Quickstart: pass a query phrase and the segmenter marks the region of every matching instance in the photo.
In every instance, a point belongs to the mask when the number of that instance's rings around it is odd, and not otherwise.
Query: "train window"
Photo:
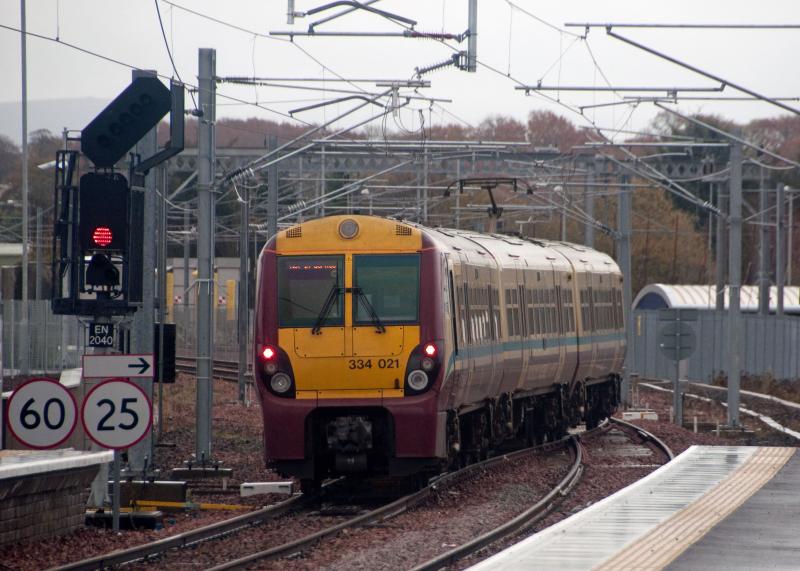
[[[473,333],[471,320],[470,299],[470,295],[468,286],[465,283],[463,287],[464,297],[464,334],[467,344],[471,344],[474,338]]]
[[[277,261],[278,283],[278,310],[280,326],[301,327],[313,327],[321,316],[327,301],[332,298],[323,324],[341,326],[343,322],[343,292],[337,290],[343,287],[344,256],[280,256]]]
[[[459,354],[459,338],[457,322],[458,320],[456,313],[460,304],[456,304],[456,290],[454,284],[454,279],[453,272],[449,270],[449,288],[451,311],[451,322],[453,341],[455,355]]]
[[[358,324],[371,323],[372,318],[369,306],[373,309],[383,323],[412,323],[418,321],[419,292],[419,254],[399,254],[397,255],[354,255],[354,286],[361,289],[360,296],[354,293],[353,300],[354,322]]]
[[[487,288],[486,294],[488,305],[487,311],[489,322],[489,333],[491,339],[497,339],[497,335],[496,324],[494,320],[493,295],[490,284]]]

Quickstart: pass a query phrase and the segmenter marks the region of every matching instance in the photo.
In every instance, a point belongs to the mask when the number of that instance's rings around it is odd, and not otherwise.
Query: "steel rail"
[[[248,555],[210,568],[208,571],[221,571],[245,568],[257,561],[273,559],[300,551],[347,528],[363,525],[385,520],[403,513],[420,504],[437,492],[462,481],[472,475],[509,460],[540,451],[558,448],[571,444],[576,448],[576,456],[580,456],[580,448],[575,437],[569,436],[560,440],[493,457],[478,463],[470,465],[458,471],[445,474],[431,480],[426,487],[386,505],[331,527],[319,531],[291,542]]]
[[[469,554],[473,553],[500,539],[509,535],[549,514],[562,498],[570,492],[579,481],[583,473],[582,456],[581,448],[576,437],[570,437],[570,443],[574,446],[575,454],[575,461],[567,474],[549,493],[533,506],[506,523],[468,542],[450,550],[413,568],[413,571],[428,571],[440,569],[449,565]]]
[[[80,571],[109,568],[145,559],[151,556],[162,554],[171,549],[181,548],[216,537],[233,533],[304,507],[315,499],[316,496],[296,495],[280,503],[229,519],[149,543],[122,550],[115,551],[65,565],[52,568],[48,571]]]
[[[610,421],[621,426],[626,427],[635,431],[644,439],[652,442],[666,454],[670,461],[674,459],[674,454],[668,446],[661,440],[658,437],[638,426],[623,420],[611,417]]]
[[[579,481],[583,471],[581,447],[575,442],[576,459],[568,474],[541,500],[514,518],[492,530],[468,542],[450,550],[413,568],[412,571],[432,571],[446,567],[463,558],[538,521],[550,513],[558,504],[561,498],[567,495]],[[618,424],[636,431],[642,437],[655,443],[672,460],[674,456],[670,449],[659,439],[654,435],[630,423],[614,418],[609,418],[610,423]],[[606,427],[611,424],[605,423],[597,429]]]
[[[213,362],[214,376],[226,380],[238,380],[238,362],[216,359]],[[196,369],[195,365],[195,361],[193,357],[184,357],[178,356],[176,359],[176,372],[194,373]],[[252,371],[248,371],[245,376],[249,378],[248,382],[252,384]]]

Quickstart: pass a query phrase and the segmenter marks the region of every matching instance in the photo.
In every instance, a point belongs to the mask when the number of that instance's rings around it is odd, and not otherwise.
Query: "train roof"
[[[493,233],[483,233],[470,230],[463,230],[447,228],[429,228],[418,224],[405,222],[419,229],[427,236],[448,250],[458,250],[468,253],[477,253],[482,251],[491,255],[502,265],[513,265],[514,260],[525,260],[529,266],[535,267],[540,263],[552,263],[557,266],[567,265],[565,258],[574,264],[588,266],[594,271],[619,273],[619,268],[612,258],[604,253],[582,245],[565,242]]]

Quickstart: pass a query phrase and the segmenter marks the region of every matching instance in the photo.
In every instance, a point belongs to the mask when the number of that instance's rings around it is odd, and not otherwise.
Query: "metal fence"
[[[213,326],[214,338],[214,358],[220,360],[234,361],[238,362],[240,341],[238,337],[238,321],[235,314],[224,308],[214,309],[214,322]],[[172,313],[176,327],[176,352],[179,357],[195,357],[197,349],[196,335],[197,329],[197,313],[194,305],[174,305]],[[252,339],[252,326],[253,320],[251,311],[249,339]],[[250,354],[249,343],[245,340],[248,345],[247,356],[249,362],[252,358]]]
[[[53,315],[49,300],[29,300],[27,332],[23,325],[24,310],[21,300],[6,300],[0,306],[2,314],[2,365],[6,376],[16,375],[23,367],[24,351],[26,347],[29,353],[29,367],[32,374],[49,374],[56,375],[63,369],[80,367],[86,341],[85,326],[77,317]],[[239,359],[239,341],[236,315],[224,308],[214,310],[214,335],[215,359],[235,361]],[[197,326],[195,305],[173,307],[172,316],[176,326],[176,354],[182,357],[194,357],[196,353],[196,334]],[[248,361],[252,359],[249,344],[246,340]]]
[[[800,377],[800,317],[788,316],[762,315],[743,313],[742,320],[741,372],[753,375],[768,373],[779,379],[793,379]],[[687,359],[685,371],[688,379],[709,382],[718,374],[725,372],[727,365],[727,313],[715,311],[698,311],[698,321],[691,324],[697,336],[697,351]],[[635,310],[633,315],[634,329],[633,335],[634,341],[631,372],[643,377],[660,378],[671,378],[674,374],[674,363],[662,355],[659,349],[659,330],[663,322],[659,324],[658,311]]]
[[[32,300],[28,302],[27,331],[23,325],[25,311],[21,300],[7,300],[2,303],[2,358],[4,373],[8,375],[15,375],[22,367],[26,347],[29,355],[30,370],[34,374],[56,374],[63,369],[80,366],[84,342],[84,327],[75,316],[61,316],[52,314],[49,300]]]

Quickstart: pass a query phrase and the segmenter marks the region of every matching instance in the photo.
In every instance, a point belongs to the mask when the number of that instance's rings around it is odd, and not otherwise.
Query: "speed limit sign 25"
[[[40,449],[53,448],[61,444],[69,438],[77,424],[77,406],[74,396],[56,380],[47,378],[34,378],[20,385],[12,394],[9,401],[6,419],[10,432],[23,444],[31,448]]]
[[[104,381],[96,385],[89,391],[84,399],[81,417],[86,434],[100,446],[111,449],[123,449],[131,447],[145,437],[152,423],[152,405],[145,392],[133,382],[123,378],[117,378]]]

